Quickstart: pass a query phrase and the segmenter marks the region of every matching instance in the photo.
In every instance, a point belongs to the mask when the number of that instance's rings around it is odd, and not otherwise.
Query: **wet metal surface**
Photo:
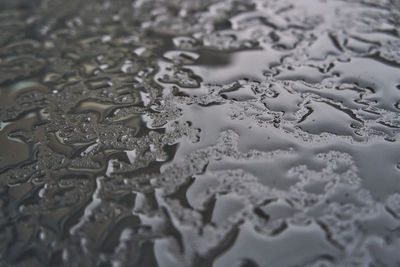
[[[329,0],[231,0],[213,1],[181,0],[114,1],[100,0],[1,0],[0,5],[0,266],[128,266],[193,267],[346,266],[400,266],[400,23],[400,3],[394,0],[363,0],[351,1]]]

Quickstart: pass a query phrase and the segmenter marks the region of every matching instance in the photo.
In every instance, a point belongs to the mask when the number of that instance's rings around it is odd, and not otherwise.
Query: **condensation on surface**
[[[230,266],[235,267],[292,266],[400,266],[400,100],[400,6],[398,1],[279,0],[224,0],[190,1],[152,0],[144,1],[14,0],[0,3],[0,266],[172,266]]]

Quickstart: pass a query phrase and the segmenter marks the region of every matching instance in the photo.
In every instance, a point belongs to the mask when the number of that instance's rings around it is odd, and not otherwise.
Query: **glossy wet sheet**
[[[395,0],[319,0],[145,0],[130,1],[118,0],[0,0],[0,266],[107,266],[184,267],[377,266],[400,266],[400,3]]]

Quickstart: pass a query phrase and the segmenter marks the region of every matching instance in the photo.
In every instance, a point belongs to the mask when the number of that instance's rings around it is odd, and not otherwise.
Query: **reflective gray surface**
[[[399,1],[275,0],[172,1],[168,0],[109,1],[103,0],[1,0],[0,8],[0,266],[158,266],[162,267],[195,266],[236,267],[275,266],[400,266],[400,10]]]

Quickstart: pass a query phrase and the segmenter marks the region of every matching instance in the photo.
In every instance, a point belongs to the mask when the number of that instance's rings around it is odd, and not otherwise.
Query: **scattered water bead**
[[[400,218],[400,196],[399,194],[395,194],[390,196],[389,197],[386,202],[387,203],[386,205],[389,212],[396,218]]]

